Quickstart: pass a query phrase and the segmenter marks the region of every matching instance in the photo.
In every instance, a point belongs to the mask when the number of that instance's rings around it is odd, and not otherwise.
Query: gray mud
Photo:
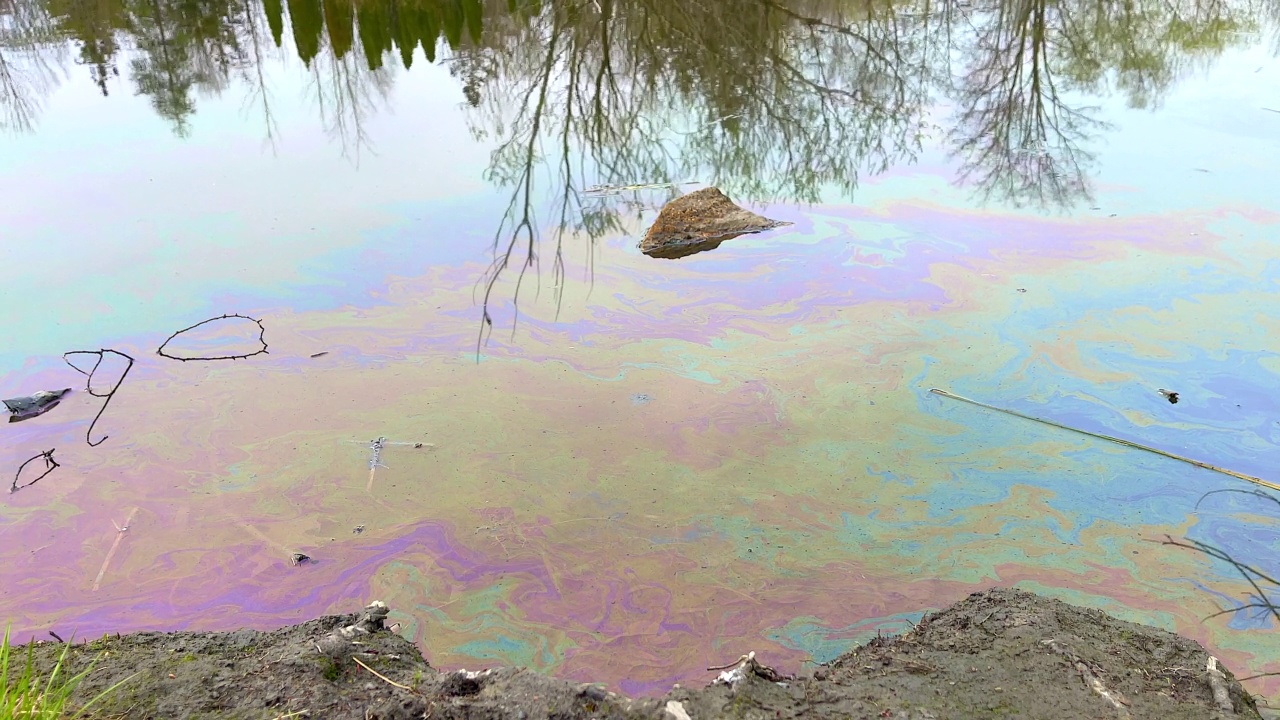
[[[414,644],[381,627],[386,607],[369,615],[330,616],[268,632],[245,630],[227,633],[139,633],[78,644],[69,653],[72,672],[98,662],[75,696],[82,702],[122,679],[133,677],[103,703],[94,706],[90,717],[383,720],[419,718],[519,718],[524,719],[649,718],[664,720],[719,718],[892,718],[910,720],[962,718],[1101,718],[1162,720],[1259,717],[1253,700],[1225,668],[1219,677],[1207,670],[1211,656],[1193,640],[1020,591],[997,589],[974,595],[925,619],[906,635],[879,638],[797,678],[782,677],[767,667],[768,657],[747,659],[722,672],[725,679],[702,688],[674,688],[666,697],[630,699],[595,685],[581,685],[516,668],[444,673],[430,667]],[[37,646],[38,661],[47,668],[63,647],[58,643]]]

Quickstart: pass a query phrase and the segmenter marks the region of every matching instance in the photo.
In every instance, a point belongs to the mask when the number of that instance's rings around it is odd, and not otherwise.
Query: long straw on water
[[[92,587],[92,591],[98,591],[102,580],[108,567],[124,537],[134,517],[138,511],[138,507],[134,507],[130,512],[125,521],[123,526],[117,528],[117,532],[116,537],[106,556]]]
[[[1009,409],[999,407],[961,396],[936,388],[930,388],[931,393],[984,408],[1064,430],[1115,443],[1123,446],[1141,450],[1226,475],[1280,492],[1280,485],[1259,478],[1234,471],[1130,441],[1069,426],[1049,420],[1028,415]]]
[[[295,553],[287,546],[278,542],[264,533],[263,531],[238,517],[232,519],[244,530],[265,544],[278,548],[287,556],[291,556]]]

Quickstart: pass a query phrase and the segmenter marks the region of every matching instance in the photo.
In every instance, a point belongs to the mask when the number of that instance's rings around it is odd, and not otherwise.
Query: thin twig
[[[1223,488],[1204,493],[1197,503],[1194,509],[1198,510],[1200,505],[1208,496],[1220,493],[1237,493],[1250,495],[1273,502],[1280,506],[1280,498],[1260,490],[1246,490],[1238,488]]]
[[[358,658],[353,656],[352,655],[352,660],[382,680],[391,685],[404,690],[412,692],[414,688],[393,681],[374,670]]]
[[[1191,540],[1184,542],[1177,541],[1167,534],[1166,539],[1161,544],[1195,550],[1202,553],[1231,564],[1253,588],[1256,594],[1254,598],[1261,605],[1268,609],[1273,617],[1280,621],[1280,611],[1268,597],[1258,582],[1260,580],[1280,588],[1280,582],[1257,569],[1237,561],[1224,551],[1207,543]]]
[[[1076,428],[1048,420],[1028,415],[1012,410],[995,406],[954,394],[938,388],[931,388],[930,392],[945,397],[1064,430],[1115,443],[1123,446],[1141,450],[1240,479],[1270,489],[1280,491],[1280,485],[1265,480],[1151,447],[1115,437]]]
[[[1280,675],[1280,672],[1268,672],[1247,676],[1249,677],[1237,678],[1238,682],[1243,682],[1260,678]]]
[[[1232,614],[1241,611],[1251,609],[1265,609],[1270,610],[1272,605],[1266,602],[1258,603],[1254,602],[1231,608],[1224,609],[1206,616],[1204,620],[1212,619],[1223,615]]]
[[[1085,662],[1077,655],[1067,648],[1060,646],[1057,641],[1052,639],[1040,641],[1073,663],[1077,671],[1086,684],[1096,693],[1111,704],[1121,720],[1128,720],[1131,716],[1126,707],[1130,704],[1119,692],[1106,687],[1101,680]]]
[[[736,660],[728,664],[718,666],[708,667],[706,671],[720,671],[725,670],[739,666],[754,658],[754,652],[742,655]]]
[[[19,466],[11,486],[10,493],[14,493],[23,488],[29,487],[45,477],[60,466],[53,457],[56,447],[41,453],[26,460]],[[20,476],[24,468],[30,463],[41,458],[45,459],[46,469],[44,473],[24,485],[18,485]]]
[[[118,390],[135,362],[133,358],[127,354],[113,349],[101,349],[97,351],[71,351],[63,354],[64,362],[77,371],[87,376],[86,385],[86,391],[92,396],[106,399],[86,431],[86,442],[91,447],[97,447],[110,437],[104,434],[102,438],[96,442],[90,439],[93,429]],[[92,383],[94,375],[104,359],[106,353],[111,353],[127,359],[128,364],[110,391],[105,394],[99,394],[93,390]],[[96,355],[97,359],[92,369],[87,372],[70,361],[67,356],[80,354]]]
[[[268,345],[265,339],[265,329],[261,320],[239,314],[225,314],[218,317],[210,318],[178,331],[169,336],[156,351],[160,356],[184,362],[195,361],[230,360],[244,359],[258,355],[268,353]],[[235,355],[218,356],[180,357],[165,352],[165,347],[173,340],[182,334],[209,323],[232,318],[245,319],[257,324],[259,328],[258,342],[263,346],[255,352]]]

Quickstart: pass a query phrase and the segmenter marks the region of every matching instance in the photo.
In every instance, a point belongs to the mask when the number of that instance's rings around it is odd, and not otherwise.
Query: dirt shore
[[[908,634],[877,639],[799,677],[781,677],[767,667],[768,657],[743,659],[705,688],[675,688],[664,698],[626,698],[598,686],[572,683],[515,667],[443,673],[429,667],[416,646],[383,627],[386,605],[372,603],[363,615],[329,616],[273,631],[139,633],[74,645],[68,654],[73,673],[97,662],[75,695],[81,703],[124,678],[132,678],[92,710],[91,717],[175,719],[179,718],[407,720],[414,718],[530,719],[647,718],[658,720],[703,720],[707,718],[893,718],[903,720],[990,718],[1029,718],[1193,720],[1260,717],[1252,697],[1199,644],[1179,636],[1017,590],[996,589],[970,597],[924,620]],[[48,641],[37,646],[38,663],[47,668],[64,646]]]

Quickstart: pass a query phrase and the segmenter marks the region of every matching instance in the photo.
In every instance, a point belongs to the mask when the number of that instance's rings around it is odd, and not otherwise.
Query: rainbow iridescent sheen
[[[0,599],[17,632],[90,635],[139,629],[270,627],[383,599],[439,667],[522,664],[640,694],[709,678],[701,669],[751,651],[788,671],[988,586],[1015,584],[1186,634],[1208,645],[1232,668],[1266,670],[1279,661],[1266,621],[1245,613],[1202,623],[1218,602],[1240,601],[1246,586],[1201,555],[1157,544],[1167,534],[1215,543],[1245,561],[1266,562],[1277,538],[1269,507],[1249,496],[1205,492],[1248,485],[1212,472],[930,395],[931,387],[1267,476],[1280,434],[1267,393],[1276,386],[1277,272],[1269,244],[1280,216],[1256,207],[1062,219],[903,198],[946,186],[931,174],[907,174],[867,189],[867,204],[767,209],[795,225],[673,263],[646,258],[624,237],[596,246],[592,284],[568,280],[558,314],[547,276],[539,300],[528,287],[513,336],[511,306],[495,308],[497,328],[476,359],[479,316],[471,291],[485,266],[460,259],[432,262],[374,281],[342,252],[321,256],[316,273],[345,285],[351,301],[324,306],[247,295],[232,309],[265,318],[270,354],[232,363],[174,363],[151,354],[171,328],[93,341],[133,353],[140,360],[98,427],[112,438],[94,450],[79,438],[97,403],[79,391],[48,417],[9,428],[4,459],[56,444],[63,469],[8,498],[0,535]],[[412,207],[403,220],[368,229],[368,252],[415,237]],[[54,359],[22,370],[27,387],[65,386],[70,376]],[[369,437],[436,446],[388,445],[368,492]],[[137,511],[96,593],[90,589],[126,515]],[[584,267],[586,243],[568,239],[569,268]],[[1180,390],[1183,402],[1172,406],[1155,390]],[[294,550],[315,561],[292,567]]]

